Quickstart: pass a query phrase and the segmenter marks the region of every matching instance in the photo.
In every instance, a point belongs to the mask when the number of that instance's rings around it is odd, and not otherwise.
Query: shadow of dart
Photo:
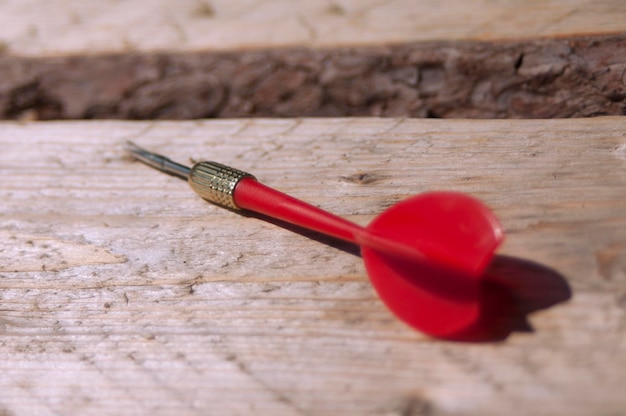
[[[475,325],[449,338],[450,340],[464,342],[490,342],[503,341],[514,332],[535,332],[528,321],[528,315],[537,311],[547,309],[570,299],[572,295],[570,287],[564,277],[554,270],[540,264],[523,259],[509,256],[497,255],[485,273],[481,283],[480,293],[481,315]]]

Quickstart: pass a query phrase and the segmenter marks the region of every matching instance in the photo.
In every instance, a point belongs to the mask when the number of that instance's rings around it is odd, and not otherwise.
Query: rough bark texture
[[[7,55],[0,57],[0,117],[7,119],[72,119],[95,118],[144,119],[189,119],[213,117],[373,116],[396,117],[541,118],[579,117],[626,114],[626,35],[512,42],[437,42],[371,47],[321,49],[291,48],[221,53],[176,53],[26,58]]]

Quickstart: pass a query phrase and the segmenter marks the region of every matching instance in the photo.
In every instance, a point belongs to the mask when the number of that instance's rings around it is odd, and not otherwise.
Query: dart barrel
[[[189,173],[188,180],[189,184],[194,191],[204,199],[222,206],[234,209],[239,209],[234,200],[234,192],[235,188],[240,181],[245,178],[250,178],[255,179],[254,176],[248,173],[216,162],[209,161],[205,161],[196,164],[192,167]]]

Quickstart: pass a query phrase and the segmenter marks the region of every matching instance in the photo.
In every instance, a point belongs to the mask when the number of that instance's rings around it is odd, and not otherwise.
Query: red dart
[[[252,211],[336,238],[359,245],[370,280],[389,309],[409,325],[433,336],[452,337],[476,324],[481,314],[480,286],[484,272],[504,238],[502,229],[493,213],[476,198],[457,192],[427,192],[400,202],[381,213],[365,228],[266,186],[247,173],[213,162],[200,162],[189,168],[160,155],[149,152],[129,142],[128,149],[138,159],[162,171],[187,179],[193,190],[205,199],[226,207]]]

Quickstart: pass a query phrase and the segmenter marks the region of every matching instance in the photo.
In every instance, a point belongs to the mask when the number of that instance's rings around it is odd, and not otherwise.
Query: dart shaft
[[[243,178],[236,187],[234,194],[234,202],[240,208],[256,212],[349,242],[405,258],[424,259],[422,254],[411,247],[380,235],[371,232],[365,228],[321,209],[264,185],[252,178]]]
[[[412,247],[371,231],[347,220],[264,185],[253,178],[248,177],[240,180],[235,189],[234,196],[234,201],[237,207],[256,212],[336,238],[399,257],[422,261],[427,259],[423,254]]]
[[[328,212],[269,187],[251,178],[243,178],[237,185],[234,194],[234,201],[237,207],[259,213],[343,240],[356,243],[360,235],[366,231],[360,226]]]

